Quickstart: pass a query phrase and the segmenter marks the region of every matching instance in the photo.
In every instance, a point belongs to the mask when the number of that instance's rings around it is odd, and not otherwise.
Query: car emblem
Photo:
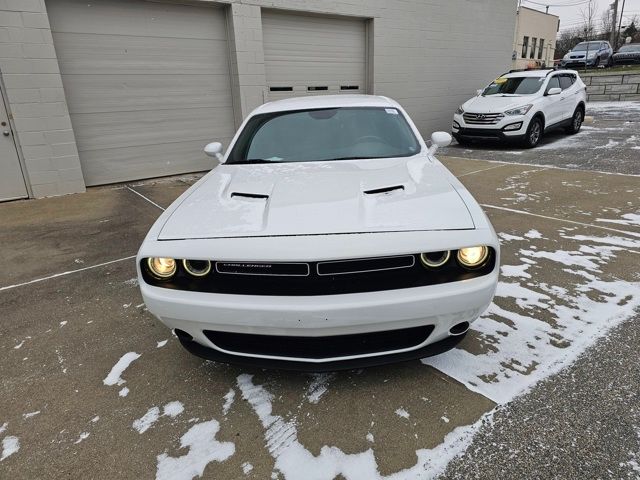
[[[479,119],[485,119],[486,117],[486,115],[482,114],[478,114],[477,117]]]

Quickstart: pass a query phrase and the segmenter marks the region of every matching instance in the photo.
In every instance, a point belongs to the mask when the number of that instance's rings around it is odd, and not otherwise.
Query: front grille
[[[232,352],[257,355],[304,358],[309,359],[323,359],[356,355],[361,355],[398,350],[416,347],[425,341],[433,331],[434,326],[423,326],[411,328],[394,330],[390,331],[318,337],[282,336],[247,334],[213,331],[204,330],[206,337],[219,348]]]
[[[474,113],[464,112],[463,116],[465,123],[469,124],[480,125],[493,125],[497,123],[504,118],[504,114],[500,113]]]
[[[478,277],[490,273],[495,267],[495,251],[489,248],[490,252],[488,259],[482,267],[472,270],[466,270],[457,264],[454,251],[446,264],[436,269],[425,269],[420,262],[417,254],[409,255],[301,263],[215,262],[211,272],[203,277],[193,277],[185,271],[180,260],[174,277],[168,280],[157,280],[150,275],[143,258],[140,265],[145,282],[158,287],[179,290],[226,294],[280,296],[316,296],[381,291],[418,287],[459,281]]]

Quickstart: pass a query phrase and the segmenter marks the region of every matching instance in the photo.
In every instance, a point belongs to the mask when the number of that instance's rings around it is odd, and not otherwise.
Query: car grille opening
[[[462,115],[466,124],[481,125],[493,125],[497,123],[504,118],[504,113],[474,113],[466,112]]]
[[[205,330],[204,335],[220,349],[241,354],[246,354],[285,357],[291,358],[326,359],[394,351],[416,347],[425,342],[433,330],[433,325],[378,332],[317,337],[287,336],[246,334]]]

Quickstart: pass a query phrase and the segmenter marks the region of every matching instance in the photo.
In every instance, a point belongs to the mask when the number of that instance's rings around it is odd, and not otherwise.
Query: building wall
[[[261,9],[266,8],[334,15],[349,15],[368,19],[369,92],[395,98],[406,108],[423,134],[427,136],[434,130],[449,130],[452,112],[478,89],[509,67],[515,15],[515,0],[435,0],[427,3],[422,0],[226,0],[215,3],[227,5],[230,42],[232,87],[236,125],[254,108],[264,102],[266,86],[262,37]],[[15,120],[17,138],[24,158],[25,174],[32,196],[38,197],[84,191],[84,183],[44,0],[0,0],[0,67],[7,91],[9,106]]]
[[[559,25],[559,17],[525,7],[520,7],[516,19],[516,28],[514,38],[513,54],[517,57],[512,61],[512,68],[517,69],[546,65],[547,66],[553,66],[553,61],[555,52],[556,38]],[[542,50],[540,54],[540,39],[544,39],[544,44]],[[526,36],[528,39],[527,45],[523,44]],[[536,42],[535,49],[532,42],[534,38]],[[530,58],[533,51],[534,59]]]

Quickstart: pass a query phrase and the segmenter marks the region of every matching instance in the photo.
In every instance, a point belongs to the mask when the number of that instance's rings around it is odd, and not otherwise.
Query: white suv
[[[478,90],[478,95],[461,105],[455,113],[451,132],[459,144],[465,145],[474,140],[499,140],[519,142],[530,148],[535,147],[539,142],[544,132],[554,128],[563,127],[569,135],[579,132],[585,114],[586,94],[586,86],[574,70],[530,70],[528,71],[515,71],[502,75],[482,90]]]

